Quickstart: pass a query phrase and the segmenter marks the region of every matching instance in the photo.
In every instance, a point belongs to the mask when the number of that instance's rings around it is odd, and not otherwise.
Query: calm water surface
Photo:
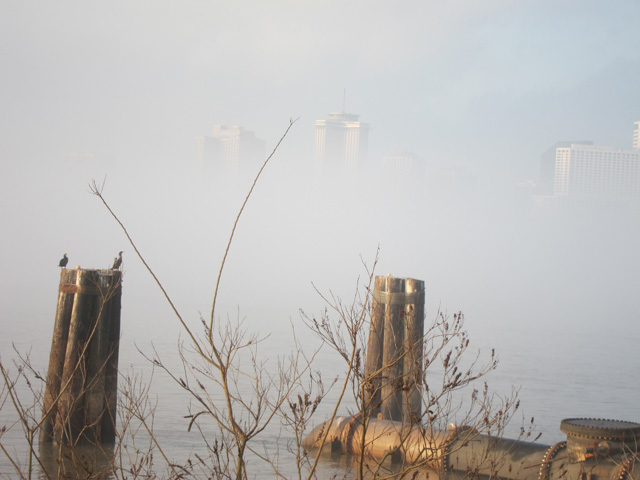
[[[496,329],[467,321],[473,352],[478,349],[488,354],[494,347],[500,359],[499,368],[488,377],[490,389],[500,395],[508,395],[513,387],[518,388],[521,407],[506,436],[516,437],[521,420],[535,419],[536,430],[542,433],[539,443],[552,444],[565,438],[559,427],[561,419],[571,417],[593,417],[640,421],[640,410],[638,399],[637,373],[640,368],[640,358],[636,353],[640,339],[638,329],[617,329],[605,324],[578,329],[559,326],[541,328],[530,323],[514,324]],[[151,340],[166,362],[175,372],[180,370],[175,335],[149,335],[147,329],[124,325],[120,359],[121,372],[134,372],[152,380],[152,398],[156,400],[155,434],[172,461],[180,463],[193,454],[203,452],[202,439],[197,431],[187,432],[188,396],[160,371],[153,371],[136,348],[151,353]],[[13,343],[22,353],[31,348],[30,357],[34,366],[42,372],[47,368],[52,322],[46,315],[14,322],[3,319],[4,331],[0,345],[0,354],[5,365],[14,357]],[[288,327],[273,328],[272,336],[261,345],[260,356],[269,360],[267,368],[274,364],[275,357],[287,353],[292,344]],[[290,432],[279,433],[280,423],[274,423],[273,427],[264,433],[259,440],[272,451],[279,444],[283,471],[293,474],[293,463],[287,459],[286,442],[293,438]],[[341,359],[327,348],[320,353],[316,365],[327,380],[336,376],[341,380],[344,367]],[[18,454],[25,446],[19,426],[14,426],[3,435],[2,444],[11,452]],[[333,392],[316,414],[316,421],[321,422],[327,417],[337,392]],[[4,405],[0,415],[1,424],[9,427],[15,417],[9,405]],[[5,458],[0,458],[0,476],[7,479],[15,476]],[[342,467],[337,459],[324,465],[326,476]],[[205,425],[205,435],[214,438],[216,431],[214,425]],[[309,341],[309,333],[299,328],[298,333],[303,341]],[[340,410],[340,414],[347,415],[351,406],[348,401]],[[259,476],[273,476],[262,471]],[[22,391],[26,400],[29,395]]]

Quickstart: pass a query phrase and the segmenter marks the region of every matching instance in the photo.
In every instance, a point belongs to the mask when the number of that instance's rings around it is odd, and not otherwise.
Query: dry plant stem
[[[8,451],[6,449],[2,443],[0,443],[0,448],[14,468],[14,469],[21,479],[25,478],[21,471],[20,467],[15,461]]]
[[[215,286],[209,324],[209,338],[211,344],[212,342],[212,336],[215,310],[218,292],[223,271],[226,261],[235,233],[239,220],[250,197],[263,171],[278,149],[280,145],[287,135],[289,131],[297,120],[290,120],[289,125],[270,154],[264,162],[254,180],[249,191],[246,196],[240,209],[235,219],[222,260]]]
[[[97,196],[112,216],[120,226],[138,256],[160,289],[183,328],[191,340],[192,343],[197,350],[200,357],[207,361],[220,371],[223,378],[226,376],[225,370],[218,352],[210,335],[209,341],[215,356],[215,360],[211,359],[191,329],[187,325],[162,284],[146,261],[133,240],[125,226],[106,201],[102,193],[104,187],[104,183],[99,187],[94,180],[90,185],[90,189],[91,193]]]
[[[18,366],[18,376],[13,380],[9,377],[9,373],[0,360],[0,369],[3,378],[2,401],[0,404],[0,410],[5,406],[8,396],[14,409],[18,415],[18,419],[0,433],[0,440],[3,433],[20,424],[24,431],[28,446],[27,455],[27,470],[26,475],[13,457],[0,442],[0,448],[17,473],[22,478],[32,478],[34,467],[33,459],[42,467],[42,463],[34,447],[36,434],[42,422],[37,423],[32,415],[28,412],[37,405],[37,400],[30,408],[25,408],[16,392],[16,385],[21,376],[36,397],[37,395],[31,387],[31,383],[24,372],[25,369],[33,373],[36,379],[42,380],[42,378],[33,368],[28,357],[24,358],[18,353],[21,362]],[[35,426],[29,427],[29,419],[34,420]],[[46,478],[50,478],[47,472],[43,468],[43,473]]]
[[[104,182],[100,187],[94,180],[90,187],[91,193],[99,197],[104,205],[123,230],[134,250],[156,282],[197,351],[198,356],[219,373],[218,381],[223,391],[227,423],[220,416],[215,405],[213,410],[205,406],[205,411],[215,419],[220,428],[226,430],[232,435],[236,452],[235,476],[237,480],[246,477],[246,467],[244,457],[248,442],[266,428],[293,389],[302,372],[298,372],[288,387],[278,390],[277,402],[270,404],[271,412],[266,412],[262,409],[267,405],[259,403],[256,410],[232,394],[234,378],[229,376],[233,374],[233,356],[243,345],[233,343],[234,338],[226,336],[222,331],[223,345],[218,345],[214,338],[214,320],[217,297],[224,267],[241,216],[262,173],[295,122],[291,119],[289,125],[271,153],[261,167],[236,217],[218,273],[214,291],[211,312],[208,327],[205,325],[207,339],[206,344],[198,339],[193,331],[186,324],[161,283],[143,257],[126,228],[107,203],[103,196]],[[247,411],[253,420],[252,425],[242,425],[242,415],[238,416],[235,411],[235,407]],[[186,386],[179,379],[171,376],[203,404],[201,397],[195,392]],[[259,395],[266,395],[266,391],[257,391]],[[163,369],[169,373],[167,369],[158,362]],[[225,342],[229,340],[230,344],[225,347]],[[266,402],[266,396],[261,401]]]
[[[348,386],[352,380],[351,376],[355,366],[355,359],[358,352],[357,334],[358,334],[357,328],[351,331],[351,349],[347,364],[347,370],[344,381],[342,385],[341,390],[324,433],[309,473],[308,478],[312,478],[316,470],[322,452],[327,440],[331,426],[335,420]],[[369,273],[368,284],[368,290],[370,293],[374,278],[375,267],[378,261],[378,252],[376,254],[374,265]],[[362,303],[358,317],[358,325],[361,325],[366,317],[366,302]],[[320,296],[328,305],[333,305],[323,294],[316,289]],[[363,478],[363,473],[361,469],[359,472],[359,478]],[[334,306],[334,310],[340,310]],[[363,462],[359,462],[361,467]]]
[[[299,383],[301,378],[309,369],[310,360],[300,370],[295,366],[300,364],[299,355],[292,359],[293,371],[279,366],[277,378],[262,379],[263,367],[256,362],[255,356],[251,361],[253,374],[242,371],[234,371],[232,359],[239,350],[250,346],[255,347],[257,342],[251,341],[247,342],[242,339],[242,333],[230,340],[230,331],[221,334],[229,343],[218,348],[223,359],[225,373],[218,380],[211,377],[209,373],[190,363],[181,350],[180,354],[185,370],[185,379],[178,377],[167,368],[156,358],[150,360],[165,371],[168,375],[197,401],[202,410],[192,414],[189,429],[200,415],[204,414],[212,418],[220,429],[231,435],[237,451],[234,468],[235,478],[246,478],[246,467],[244,458],[246,450],[254,452],[249,442],[262,432],[273,420]],[[249,404],[242,398],[236,395],[236,380],[234,376],[238,374],[251,379],[256,400],[256,404]],[[218,383],[223,389],[226,410],[220,410],[199,379],[199,375]],[[276,389],[274,402],[268,399],[268,390],[274,385]],[[250,419],[249,423],[243,423],[242,413],[248,414]],[[190,378],[196,383],[201,390],[196,390],[191,387]],[[235,408],[229,412],[229,407],[236,403],[241,413],[237,413]]]
[[[138,404],[134,404],[135,409],[133,412],[136,417],[140,420],[145,429],[149,435],[151,440],[162,456],[166,463],[171,469],[175,477],[179,479],[179,475],[176,471],[174,465],[170,461],[153,433],[153,429],[149,426],[144,415],[140,412]]]
[[[168,302],[174,313],[194,344],[198,349],[200,353],[203,353],[197,340],[185,322],[160,281],[146,261],[134,242],[127,229],[106,201],[102,193],[104,189],[104,182],[99,187],[94,179],[91,183],[89,187],[92,194],[98,197],[109,212],[119,225],[125,234],[129,242],[149,273],[150,273],[156,283],[162,292],[165,298]]]
[[[125,377],[126,383],[122,390],[122,395],[125,401],[121,408],[127,413],[121,414],[121,428],[119,434],[119,438],[117,455],[120,459],[119,464],[122,466],[123,443],[125,442],[125,435],[132,426],[132,419],[137,419],[144,428],[148,434],[150,444],[145,454],[150,455],[152,451],[152,446],[156,447],[167,465],[171,470],[173,474],[173,478],[180,478],[180,474],[176,470],[176,466],[172,464],[158,442],[153,432],[153,423],[155,407],[150,404],[149,399],[149,392],[150,382],[145,384],[135,378]],[[127,433],[134,442],[136,432]],[[149,407],[149,412],[145,411],[146,407]],[[138,453],[137,447],[135,450]]]
[[[19,414],[20,420],[27,433],[27,440],[29,448],[28,455],[28,463],[27,478],[31,479],[32,463],[32,458],[34,453],[33,442],[33,430],[28,426],[27,421],[23,413],[24,411],[22,406],[14,391],[13,385],[8,376],[7,372],[2,364],[0,362],[0,372],[2,373],[3,381],[6,387],[12,403],[15,409]],[[17,465],[13,459],[8,453],[2,445],[2,450],[7,456],[21,478],[25,478]]]
[[[99,186],[94,179],[90,185],[90,192],[98,197],[106,208],[122,229],[137,255],[153,278],[171,307],[174,313],[185,330],[201,356],[206,357],[206,355],[197,339],[189,327],[188,327],[162,284],[146,261],[134,242],[127,229],[103,197],[104,182]],[[264,169],[273,156],[293,125],[298,120],[291,120],[287,128],[266,160],[257,174],[236,218],[227,244],[216,282],[213,299],[209,327],[209,344],[213,347],[214,353],[218,361],[220,361],[212,336],[216,302],[222,275],[227,256],[241,215]]]

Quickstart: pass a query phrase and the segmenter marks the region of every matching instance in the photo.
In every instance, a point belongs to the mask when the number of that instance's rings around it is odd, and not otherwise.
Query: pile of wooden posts
[[[422,359],[423,351],[425,286],[423,281],[409,278],[399,278],[388,276],[377,276],[375,280],[372,304],[371,326],[366,354],[365,377],[368,383],[365,401],[370,408],[371,417],[377,416],[382,419],[414,423],[421,417],[423,373]]]
[[[86,270],[78,269],[61,270],[60,284],[47,380],[43,405],[43,423],[40,436],[41,441],[69,445],[113,442],[115,438],[121,299],[121,287],[122,273],[117,270]]]

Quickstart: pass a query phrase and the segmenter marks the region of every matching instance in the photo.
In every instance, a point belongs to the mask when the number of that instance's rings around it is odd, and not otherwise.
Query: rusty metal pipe
[[[445,430],[432,430],[423,426],[405,426],[401,423],[387,420],[370,419],[366,427],[355,417],[337,417],[332,425],[323,424],[315,428],[304,441],[307,449],[318,448],[327,429],[326,445],[333,452],[358,455],[364,452],[367,457],[377,460],[424,466],[442,472],[468,473],[474,476],[520,480],[579,480],[590,478],[619,480],[640,478],[640,464],[636,447],[640,424],[599,420],[594,422],[608,422],[603,429],[592,427],[593,419],[572,419],[580,421],[577,427],[563,423],[563,432],[567,433],[568,441],[558,443],[552,446],[517,440],[504,439],[479,433],[474,429],[464,426]],[[614,434],[605,435],[608,427],[613,427]]]

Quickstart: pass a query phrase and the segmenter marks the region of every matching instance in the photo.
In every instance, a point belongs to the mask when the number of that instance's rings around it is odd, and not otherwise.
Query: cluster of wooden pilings
[[[370,416],[408,423],[415,423],[421,416],[423,373],[422,361],[423,351],[425,286],[423,281],[410,278],[398,278],[389,276],[376,276],[372,302],[371,324],[365,366],[365,377],[367,382],[365,402],[368,406]]]
[[[122,272],[115,270],[88,270],[78,269],[61,270],[58,300],[43,407],[43,423],[40,436],[41,442],[54,442],[65,445],[73,445],[85,443],[106,443],[115,441],[115,435],[121,300],[121,288]]]

